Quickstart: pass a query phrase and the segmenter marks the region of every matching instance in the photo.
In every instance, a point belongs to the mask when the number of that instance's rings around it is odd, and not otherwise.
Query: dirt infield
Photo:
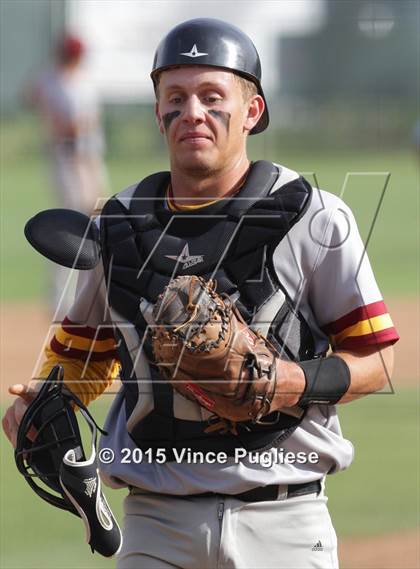
[[[405,299],[392,298],[387,300],[387,305],[401,339],[395,346],[395,361],[394,378],[393,383],[396,391],[400,385],[418,385],[418,380],[420,376],[420,360],[419,356],[420,336],[420,325],[419,321],[420,307],[420,298],[407,300]]]
[[[7,398],[7,387],[13,383],[25,382],[36,373],[36,363],[42,352],[42,348],[50,329],[50,317],[45,307],[34,303],[8,303],[0,305],[1,327],[1,395]],[[414,531],[401,534],[394,534],[369,538],[345,539],[340,542],[341,569],[420,569],[419,533]],[[419,348],[420,342],[418,317],[420,306],[419,300],[396,299],[388,299],[388,307],[402,339],[396,346],[396,358],[393,387],[396,391],[403,386],[416,384],[419,374]]]
[[[1,329],[1,380],[2,394],[7,396],[7,386],[16,383],[25,383],[35,375],[35,365],[42,352],[42,348],[50,328],[50,316],[47,310],[41,303],[3,303],[0,307]]]
[[[370,538],[344,539],[339,545],[340,569],[419,569],[420,565],[420,544],[419,531],[415,530],[410,532],[399,534],[391,534]]]

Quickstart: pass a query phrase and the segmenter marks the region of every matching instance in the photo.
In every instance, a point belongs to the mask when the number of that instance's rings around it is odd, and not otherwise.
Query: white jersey
[[[278,278],[284,289],[305,318],[313,334],[316,352],[326,352],[330,346],[351,349],[394,341],[399,339],[385,307],[351,211],[338,197],[321,190],[314,189],[309,207],[273,252],[273,263]],[[171,462],[162,453],[158,461],[150,460],[146,453],[141,456],[127,431],[127,425],[146,416],[154,406],[150,381],[142,384],[142,395],[131,416],[126,418],[123,391],[114,400],[104,427],[109,434],[101,438],[100,449],[112,449],[114,459],[101,464],[103,479],[112,487],[133,486],[153,492],[184,495],[211,491],[217,493],[236,494],[258,486],[273,484],[295,484],[313,481],[348,467],[353,460],[353,445],[342,435],[336,406],[312,405],[298,428],[279,448],[244,456],[240,451],[233,457],[215,456],[211,452],[201,456],[186,454]],[[69,315],[68,322],[82,322],[92,331],[107,322],[106,292],[102,267],[81,274],[77,299]],[[268,314],[275,315],[284,301],[284,293],[280,291],[268,300],[255,315],[251,325],[263,329]],[[175,393],[174,402],[184,414],[183,419],[204,420],[208,411]],[[129,350],[136,351],[140,342],[134,327],[114,313]],[[146,356],[140,352],[135,359],[136,377],[150,378]],[[298,177],[296,172],[280,167],[286,183]],[[133,193],[130,189],[120,196],[126,200]]]
[[[36,83],[36,93],[45,117],[49,125],[52,147],[56,150],[65,152],[68,147],[68,141],[61,131],[64,124],[78,123],[77,136],[73,142],[74,146],[72,150],[84,155],[102,155],[104,148],[104,139],[100,124],[100,105],[97,92],[92,83],[80,69],[67,73],[56,68],[52,68],[43,74]]]

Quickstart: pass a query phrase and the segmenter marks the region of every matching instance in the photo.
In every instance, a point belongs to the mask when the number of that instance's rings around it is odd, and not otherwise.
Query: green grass
[[[340,406],[341,423],[345,436],[354,442],[356,452],[354,462],[348,471],[327,477],[327,489],[330,510],[339,537],[353,535],[367,536],[390,531],[402,531],[419,526],[419,466],[417,457],[419,444],[418,405],[418,392],[411,390],[403,390],[394,395],[375,395],[348,405]],[[74,516],[51,507],[36,497],[15,469],[11,448],[1,435],[1,544],[1,564],[2,569],[23,568],[62,569],[112,567],[113,562],[91,554],[85,542],[82,522]],[[114,491],[107,489],[107,496],[116,515],[121,520],[121,503],[126,490]],[[105,397],[91,405],[97,421],[102,422],[109,401]]]
[[[419,390],[403,390],[393,394],[377,394],[346,405],[339,406],[341,423],[345,437],[351,440],[356,448],[354,461],[349,470],[327,477],[327,493],[329,497],[329,507],[339,536],[356,535],[364,536],[394,531],[403,531],[420,525],[420,493],[419,489],[420,471],[418,452],[420,445],[420,431],[418,415],[419,403]]]
[[[411,152],[371,151],[324,151],[320,153],[305,151],[291,151],[277,143],[270,146],[265,143],[252,141],[249,155],[253,159],[263,158],[274,160],[305,174],[311,182],[315,181],[324,189],[340,195],[347,172],[363,173],[350,175],[344,193],[344,200],[352,207],[358,221],[362,236],[366,240],[380,198],[386,176],[383,172],[389,172],[391,176],[368,248],[368,252],[378,281],[384,294],[414,295],[418,293],[419,260],[418,256],[419,164]],[[52,207],[54,203],[50,189],[47,164],[33,152],[19,160],[2,151],[0,188],[1,192],[1,287],[0,294],[2,299],[19,299],[42,298],[46,283],[45,271],[46,263],[28,244],[23,235],[23,228],[27,219],[43,208]],[[158,157],[154,159],[144,156],[138,159],[111,159],[108,163],[111,181],[111,192],[115,193],[151,172],[167,167],[166,159]]]

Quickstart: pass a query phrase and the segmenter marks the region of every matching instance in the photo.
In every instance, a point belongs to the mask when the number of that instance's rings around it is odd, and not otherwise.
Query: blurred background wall
[[[2,115],[12,116],[21,110],[23,102],[22,94],[29,79],[49,63],[54,42],[57,36],[64,27],[66,22],[66,3],[52,0],[20,0],[16,1],[8,0],[1,0],[0,5],[0,101]]]

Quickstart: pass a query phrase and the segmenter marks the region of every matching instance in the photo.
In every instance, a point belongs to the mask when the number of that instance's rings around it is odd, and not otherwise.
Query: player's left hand
[[[4,432],[15,449],[16,446],[17,434],[21,420],[26,411],[38,392],[42,384],[41,382],[31,382],[27,385],[21,384],[14,384],[8,388],[9,393],[16,396],[16,398],[10,407],[6,411],[2,419],[2,424]],[[28,437],[33,439],[36,435],[36,430],[32,427],[31,431],[28,433]]]

